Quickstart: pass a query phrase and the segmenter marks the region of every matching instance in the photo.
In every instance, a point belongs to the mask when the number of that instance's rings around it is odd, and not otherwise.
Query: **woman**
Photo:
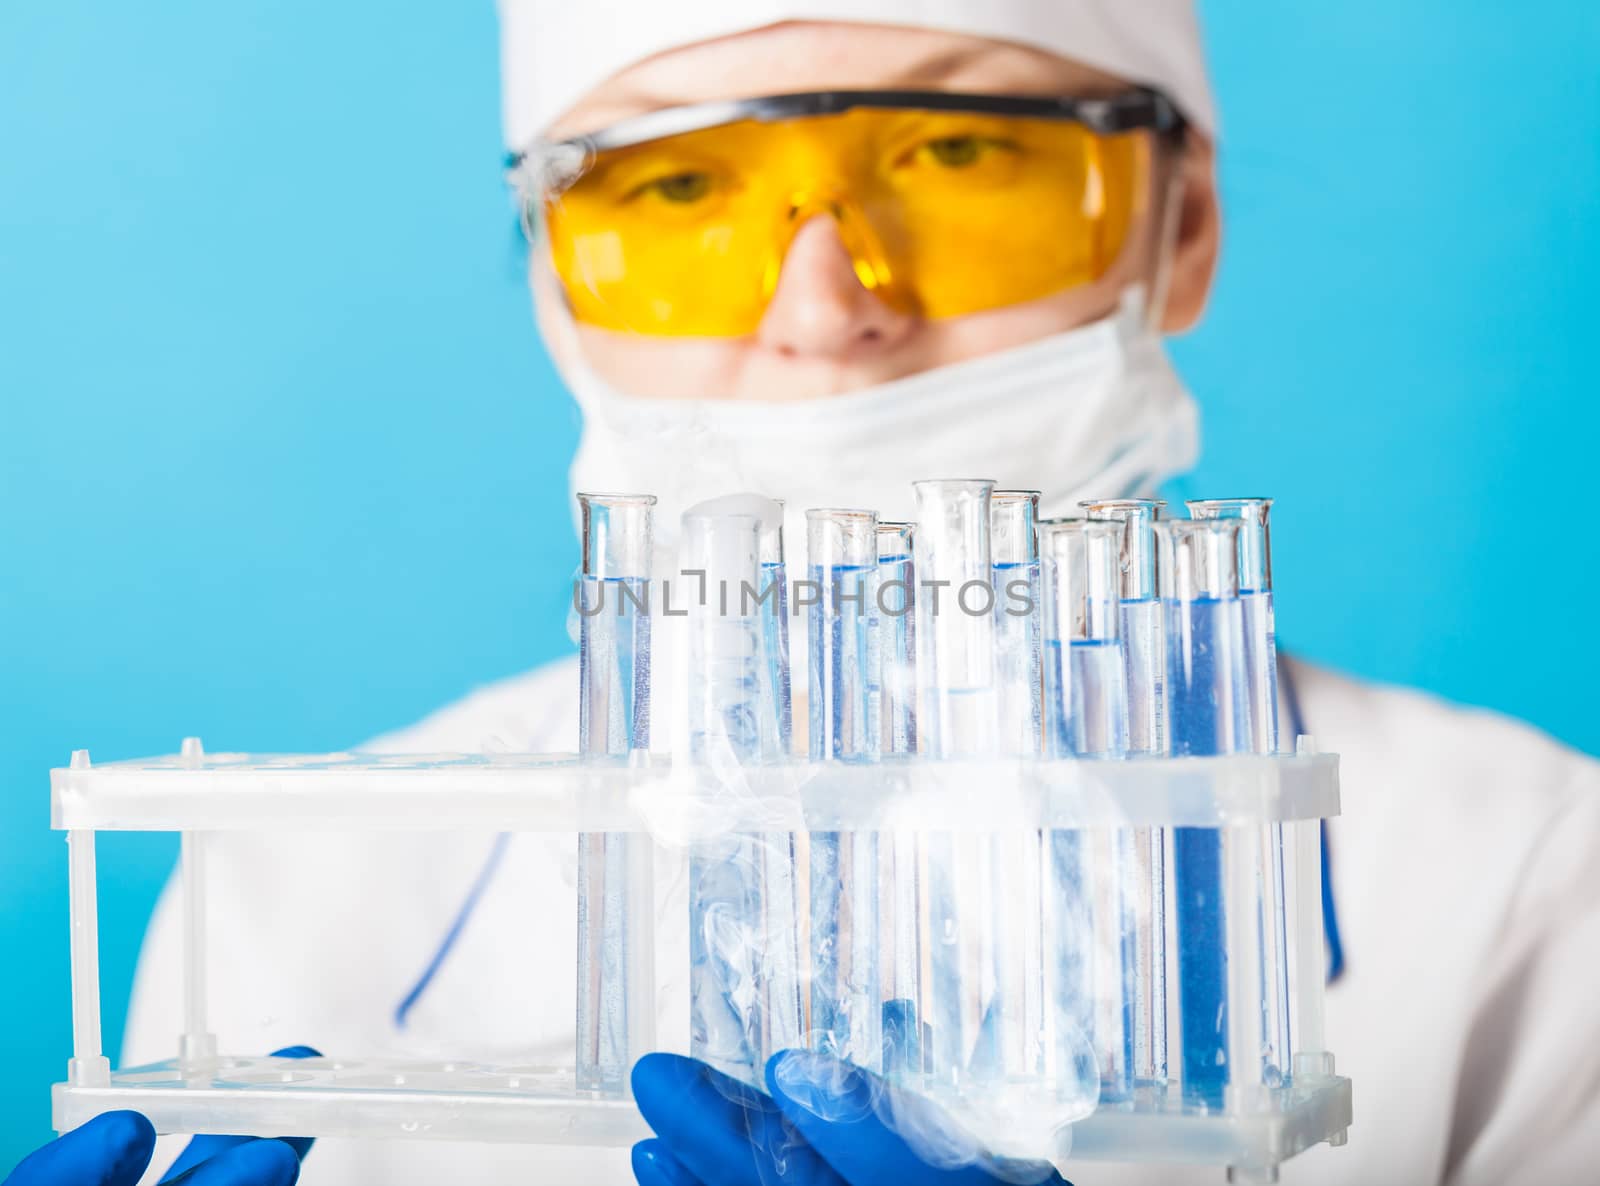
[[[1046,510],[1149,489],[1195,460],[1197,416],[1160,343],[1202,316],[1219,246],[1212,110],[1194,15],[1185,0],[952,0],[923,4],[600,4],[511,0],[502,8],[507,137],[538,232],[529,272],[542,334],[585,415],[573,487],[655,492],[666,534],[683,508],[702,497],[750,487],[786,497],[790,508],[860,504],[903,516],[911,478],[974,473],[1045,490]],[[1566,1183],[1600,1155],[1600,1013],[1584,984],[1600,929],[1600,772],[1522,724],[1287,662],[1288,711],[1343,761],[1344,815],[1330,826],[1333,895],[1348,961],[1329,987],[1328,1041],[1357,1087],[1357,1122],[1346,1149],[1315,1149],[1284,1167],[1289,1182]],[[571,851],[525,835],[494,841],[452,836],[308,840],[290,856],[250,837],[217,837],[215,910],[236,923],[213,941],[215,1027],[230,1050],[308,1041],[326,1050],[559,1059],[571,1050],[571,987],[536,992],[541,951],[573,949]],[[629,1161],[622,1151],[326,1141],[305,1164],[307,1182],[624,1181]],[[484,690],[371,748],[398,752],[574,748],[576,665],[568,660]],[[169,891],[156,911],[136,985],[125,1062],[168,1057],[178,1030],[178,901]],[[639,1173],[649,1181],[697,1181],[721,1135],[713,1119],[639,1152]],[[1080,1165],[1080,1182],[1215,1180],[1215,1169]]]

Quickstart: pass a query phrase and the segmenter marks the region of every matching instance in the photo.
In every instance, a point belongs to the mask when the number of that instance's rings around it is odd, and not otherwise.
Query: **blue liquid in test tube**
[[[876,590],[877,522],[872,511],[812,509],[807,511],[809,574],[817,596],[809,608],[809,750],[812,761],[872,761],[880,749],[870,697],[873,682],[872,600]],[[877,833],[857,832],[813,832],[810,836],[810,1040],[812,1047],[877,1071],[882,1059]]]
[[[579,493],[583,560],[578,592],[580,619],[580,752],[589,759],[622,758],[649,750],[650,623],[649,584],[654,496]],[[654,1002],[640,998],[647,985],[629,985],[628,968],[640,958],[630,948],[634,910],[632,881],[649,868],[646,839],[619,833],[581,833],[578,844],[577,1083],[582,1090],[624,1091],[632,1058],[642,1051],[640,1028],[648,1025]]]
[[[1238,595],[1236,554],[1239,524],[1226,521],[1164,520],[1156,524],[1160,596],[1166,611],[1168,739],[1174,756],[1209,756],[1249,750],[1245,678],[1243,608]],[[1213,1107],[1222,1106],[1228,1085],[1237,1079],[1230,1050],[1237,1050],[1229,1004],[1228,920],[1224,907],[1224,863],[1239,857],[1224,846],[1239,844],[1239,837],[1217,828],[1174,828],[1173,847],[1180,1013],[1182,1030],[1181,1074],[1185,1099]]]

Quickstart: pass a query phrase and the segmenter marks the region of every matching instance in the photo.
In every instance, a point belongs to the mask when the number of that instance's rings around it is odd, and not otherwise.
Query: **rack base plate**
[[[173,1060],[113,1072],[107,1085],[56,1084],[53,1093],[53,1127],[64,1132],[103,1112],[127,1108],[142,1112],[160,1133],[222,1132],[245,1135],[448,1140],[623,1147],[651,1134],[629,1098],[575,1089],[571,1068],[363,1060],[222,1057],[185,1065]],[[1352,1118],[1350,1080],[1327,1075],[1268,1092],[1260,1109],[1238,1112],[1193,1110],[1152,1092],[1124,1104],[1107,1104],[1063,1133],[1063,1152],[1072,1159],[1213,1164],[1232,1167],[1237,1176],[1271,1178],[1274,1166],[1325,1140],[1341,1145]]]

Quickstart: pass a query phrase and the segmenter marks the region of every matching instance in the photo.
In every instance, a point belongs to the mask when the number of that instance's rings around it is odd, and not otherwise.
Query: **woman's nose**
[[[784,258],[777,285],[756,334],[760,343],[780,354],[818,358],[859,355],[894,346],[909,333],[915,319],[890,308],[859,282],[852,259],[831,216],[818,214],[798,229]]]

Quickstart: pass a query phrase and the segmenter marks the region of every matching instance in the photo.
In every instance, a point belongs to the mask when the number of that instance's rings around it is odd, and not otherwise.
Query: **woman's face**
[[[1166,258],[1163,329],[1177,332],[1195,322],[1204,304],[1217,249],[1218,223],[1210,144],[1192,133],[1185,151],[1161,153],[1150,179],[1151,191],[1117,265],[1097,283],[1021,304],[955,317],[928,319],[892,310],[861,285],[832,219],[817,216],[799,228],[783,261],[775,291],[754,334],[738,337],[667,337],[627,334],[573,322],[544,255],[534,252],[531,276],[541,328],[559,366],[568,367],[574,350],[612,387],[634,395],[784,401],[816,398],[858,389],[1025,342],[1095,320],[1109,313],[1130,283],[1155,284],[1163,237],[1172,244]],[[1126,89],[1126,82],[1041,51],[959,34],[879,26],[810,22],[782,24],[657,55],[608,80],[567,113],[550,131],[557,137],[587,132],[659,108],[730,98],[834,89],[918,89],[1030,95],[1104,95]]]

